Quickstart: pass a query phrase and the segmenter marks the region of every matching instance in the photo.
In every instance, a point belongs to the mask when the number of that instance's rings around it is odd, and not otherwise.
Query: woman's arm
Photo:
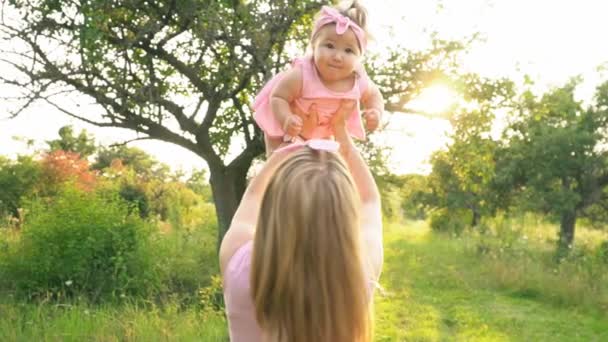
[[[375,181],[367,165],[355,145],[346,128],[346,118],[354,109],[356,103],[353,101],[344,100],[336,113],[332,116],[332,123],[336,141],[340,142],[340,152],[347,163],[357,187],[363,203],[380,203],[380,196]]]
[[[361,224],[363,243],[367,253],[369,270],[374,278],[378,278],[380,274],[383,262],[382,224],[381,205],[380,195],[375,181],[368,167],[347,131],[346,126],[346,118],[352,111],[356,105],[354,101],[344,101],[337,112],[335,113],[332,119],[332,123],[336,140],[340,143],[340,152],[348,166],[361,198]]]
[[[245,243],[253,239],[258,218],[259,210],[263,195],[271,177],[279,166],[289,153],[289,151],[275,151],[265,163],[261,170],[252,180],[248,186],[234,215],[229,228],[222,241],[219,254],[220,264],[220,268],[223,273],[227,264],[234,253]]]

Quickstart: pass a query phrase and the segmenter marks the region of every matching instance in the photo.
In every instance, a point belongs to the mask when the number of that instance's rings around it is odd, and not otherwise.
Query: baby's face
[[[313,43],[314,62],[321,77],[326,81],[338,81],[352,76],[357,67],[361,57],[361,51],[356,37],[353,31],[349,29],[342,35],[338,35],[336,32],[335,24],[330,24],[323,27],[319,30]]]

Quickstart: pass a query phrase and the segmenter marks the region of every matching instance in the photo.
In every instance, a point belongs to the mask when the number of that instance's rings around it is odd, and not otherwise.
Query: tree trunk
[[[569,209],[562,213],[560,225],[560,230],[558,244],[558,257],[562,257],[567,255],[571,249],[573,245],[575,229],[576,217],[576,213],[574,209]]]
[[[246,181],[247,169],[239,168],[219,167],[221,168],[210,168],[210,181],[218,222],[217,248],[219,249],[220,244],[231,222],[233,216],[239,204],[246,187]]]
[[[478,224],[480,219],[480,215],[478,210],[474,209],[472,209],[472,216],[471,227],[476,228]]]

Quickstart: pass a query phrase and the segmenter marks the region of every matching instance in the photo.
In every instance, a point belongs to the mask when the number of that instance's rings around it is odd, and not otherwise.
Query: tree
[[[35,1],[10,1],[10,14],[18,14],[19,21],[5,19],[1,26],[5,46],[15,46],[15,42],[26,43],[22,50],[3,51],[3,57],[17,54],[20,60],[4,58],[27,79],[11,79],[6,81],[26,91],[26,105],[40,97],[66,114],[97,126],[126,128],[137,132],[141,137],[158,139],[176,144],[194,152],[207,162],[222,236],[237,206],[246,184],[246,173],[253,159],[264,151],[260,132],[253,124],[248,107],[248,94],[286,62],[283,50],[299,34],[293,29],[321,6],[321,1],[199,1],[195,0],[151,1],[71,1],[39,0]],[[103,115],[94,115],[58,102],[56,94],[83,94],[103,108]],[[228,148],[233,138],[239,138],[244,147],[230,162],[226,161]]]
[[[70,152],[78,153],[81,158],[86,158],[96,152],[95,141],[93,137],[89,136],[86,130],[82,130],[77,136],[74,136],[73,127],[69,125],[60,128],[58,132],[60,137],[59,139],[47,141],[47,143],[51,152],[59,150]]]
[[[513,82],[504,79],[500,80],[485,79],[476,75],[466,74],[457,78],[454,82],[454,86],[472,109],[462,107],[453,109],[450,120],[454,130],[450,135],[451,141],[446,150],[435,152],[431,158],[432,171],[428,178],[430,194],[422,197],[430,207],[446,209],[441,212],[453,215],[455,211],[462,210],[470,213],[470,226],[476,226],[483,215],[490,215],[498,204],[500,194],[494,186],[495,174],[495,154],[499,143],[490,135],[495,117],[494,113],[498,108],[509,107],[514,96]]]
[[[558,245],[558,257],[569,251],[574,242],[576,220],[586,209],[595,204],[605,203],[608,180],[608,152],[606,148],[608,140],[606,128],[608,124],[608,82],[598,86],[594,104],[585,109],[581,103],[575,100],[574,92],[580,80],[574,79],[563,87],[554,89],[539,97],[528,91],[523,93],[518,109],[513,115],[512,122],[505,131],[505,143],[497,164],[498,176],[501,183],[510,185],[514,190],[521,205],[525,208],[544,212],[559,218],[560,226]]]
[[[25,197],[30,196],[37,192],[37,188],[41,173],[41,168],[40,163],[36,161],[30,156],[20,156],[14,161],[0,156],[0,192],[0,216],[7,215],[11,215],[19,219],[19,209],[22,208],[22,201]]]
[[[253,121],[249,106],[252,94],[270,77],[287,64],[294,46],[305,47],[312,16],[326,0],[284,0],[230,1],[226,0],[102,1],[11,0],[6,10],[15,15],[5,16],[0,26],[4,49],[1,53],[4,62],[21,73],[17,78],[3,78],[4,82],[24,91],[23,106],[14,111],[15,116],[36,100],[44,100],[67,115],[101,127],[117,127],[135,131],[141,139],[160,139],[190,150],[205,160],[209,168],[211,186],[219,224],[218,241],[222,238],[245,189],[247,172],[253,160],[263,152],[262,134]],[[416,89],[431,78],[405,84],[406,80],[431,73],[424,72],[426,62],[435,69],[439,61],[452,55],[456,48],[447,51],[439,49],[413,54],[393,51],[389,67],[371,67],[389,101],[389,108],[397,110]],[[59,101],[57,95],[78,94],[96,103],[103,111],[102,115]],[[231,146],[241,148],[235,156],[227,155]],[[411,61],[421,61],[406,73],[400,66],[411,67]]]
[[[494,117],[487,112],[474,111],[461,114],[452,137],[453,141],[446,151],[438,151],[431,157],[432,172],[428,179],[434,195],[435,206],[450,209],[464,209],[470,211],[471,215],[470,225],[474,227],[478,224],[482,215],[491,213],[491,202],[492,190],[490,185],[494,177],[494,154],[497,144],[488,134]]]
[[[40,190],[43,196],[54,195],[60,191],[63,183],[68,182],[73,182],[78,189],[86,191],[92,191],[96,184],[96,174],[89,169],[89,164],[86,159],[82,159],[78,153],[56,150],[45,155],[41,162],[41,169],[40,180],[42,185]]]
[[[134,171],[137,176],[147,179],[156,179],[162,181],[166,180],[169,176],[169,167],[159,162],[152,156],[137,147],[129,147],[125,145],[117,145],[108,147],[100,147],[93,164],[91,168],[95,170],[103,170],[111,166],[119,160],[122,166],[130,168]]]

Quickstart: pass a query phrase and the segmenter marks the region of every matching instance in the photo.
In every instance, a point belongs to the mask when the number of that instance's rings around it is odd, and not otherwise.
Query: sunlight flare
[[[436,84],[424,89],[423,89],[419,96],[415,98],[410,102],[409,107],[416,111],[422,112],[426,114],[430,114],[435,115],[443,113],[458,101],[457,94],[445,84]]]

